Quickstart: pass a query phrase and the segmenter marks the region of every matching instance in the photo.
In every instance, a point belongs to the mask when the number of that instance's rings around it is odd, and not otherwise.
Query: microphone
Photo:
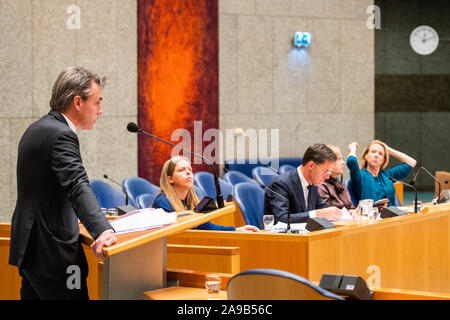
[[[416,179],[420,170],[421,170],[421,167],[418,167],[416,171],[415,171],[411,180],[409,184],[414,186],[415,184]]]
[[[390,180],[394,182],[398,182],[411,188],[415,191],[414,212],[415,213],[417,213],[417,192],[416,188],[412,185],[396,179],[392,177],[389,177]]]
[[[209,165],[213,173],[214,177],[214,181],[216,192],[218,208],[224,208],[224,203],[223,196],[221,192],[218,176],[214,167],[211,162],[201,155],[185,149],[179,146],[162,139],[151,134],[139,128],[137,124],[133,122],[129,122],[126,129],[130,132],[143,134],[162,142],[179,149],[183,151],[187,151],[191,154],[200,158],[208,165]]]
[[[439,180],[437,180],[435,176],[428,171],[425,167],[422,166],[418,168],[418,169],[413,177],[413,180],[409,183],[413,185],[414,185],[414,183],[419,171],[422,169],[435,180],[438,184],[438,194],[437,199],[433,199],[433,201],[432,201],[434,204],[439,203],[440,196],[441,190],[441,184]]]
[[[280,233],[298,233],[298,230],[293,231],[292,229],[291,231],[291,216],[289,204],[289,200],[287,198],[271,189],[267,187],[265,187],[263,188],[271,192],[281,198],[282,198],[288,202],[288,211],[287,224],[286,231]]]
[[[105,174],[102,176],[106,179],[111,181],[116,184],[120,186],[122,191],[125,195],[126,197],[126,201],[125,205],[128,205],[128,195],[126,191],[122,185],[109,177],[107,174]]]

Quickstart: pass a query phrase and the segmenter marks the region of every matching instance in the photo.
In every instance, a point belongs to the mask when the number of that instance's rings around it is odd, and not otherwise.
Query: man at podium
[[[88,130],[92,129],[99,115],[103,113],[101,104],[104,79],[81,67],[68,67],[58,77],[53,87],[50,103],[51,111],[28,127],[19,143],[17,170],[17,187],[18,193],[16,205],[12,219],[9,263],[18,267],[22,280],[21,299],[88,299],[86,280],[88,267],[79,237],[78,218],[95,240],[92,247],[96,256],[102,258],[102,248],[117,242],[113,229],[102,212],[91,188],[80,154],[77,130],[83,129]]]

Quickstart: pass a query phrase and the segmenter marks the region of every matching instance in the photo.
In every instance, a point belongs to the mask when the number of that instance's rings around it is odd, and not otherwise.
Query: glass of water
[[[207,292],[207,299],[210,300],[220,300],[219,296],[221,287],[221,278],[219,275],[215,274],[209,274],[205,275],[205,285]]]
[[[274,216],[272,215],[264,215],[263,218],[264,227],[265,231],[271,231],[273,227],[274,220]]]
[[[357,210],[358,210],[360,215],[360,219],[362,223],[366,223],[369,222],[369,216],[373,208],[373,200],[371,199],[363,199],[365,200],[360,200],[358,206]]]

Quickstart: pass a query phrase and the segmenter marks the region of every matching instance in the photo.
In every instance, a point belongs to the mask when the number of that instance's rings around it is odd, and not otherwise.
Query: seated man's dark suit
[[[81,273],[81,280],[85,281],[88,271],[87,263],[79,237],[79,219],[94,239],[108,229],[113,229],[102,212],[89,183],[88,177],[82,163],[77,134],[71,130],[60,112],[53,110],[31,125],[25,132],[19,144],[17,168],[17,187],[18,193],[16,205],[12,219],[9,263],[18,267],[19,273],[29,281],[37,294],[37,298],[46,299],[87,298],[87,290],[80,295],[74,290],[65,290],[69,266],[78,266]]]
[[[296,169],[277,176],[269,187],[272,190],[281,195],[289,200],[289,202],[273,192],[269,190],[265,190],[264,205],[264,215],[274,215],[275,219],[274,223],[281,222],[287,223],[288,209],[290,209],[291,217],[291,223],[306,223],[310,216],[309,211],[328,207],[327,203],[321,198],[318,192],[318,187],[312,185],[309,187],[308,200],[308,206],[305,205],[305,199],[300,178]]]

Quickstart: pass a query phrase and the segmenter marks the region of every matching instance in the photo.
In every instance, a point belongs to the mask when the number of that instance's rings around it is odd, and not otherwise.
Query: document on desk
[[[167,213],[162,209],[158,209],[152,210],[147,208],[129,212],[125,215],[110,222],[115,231],[116,234],[121,234],[134,232],[144,230],[161,227],[172,223],[176,221],[177,216],[175,212]]]
[[[344,207],[341,210],[342,214],[339,220],[337,221],[353,221],[353,217],[348,210]]]

